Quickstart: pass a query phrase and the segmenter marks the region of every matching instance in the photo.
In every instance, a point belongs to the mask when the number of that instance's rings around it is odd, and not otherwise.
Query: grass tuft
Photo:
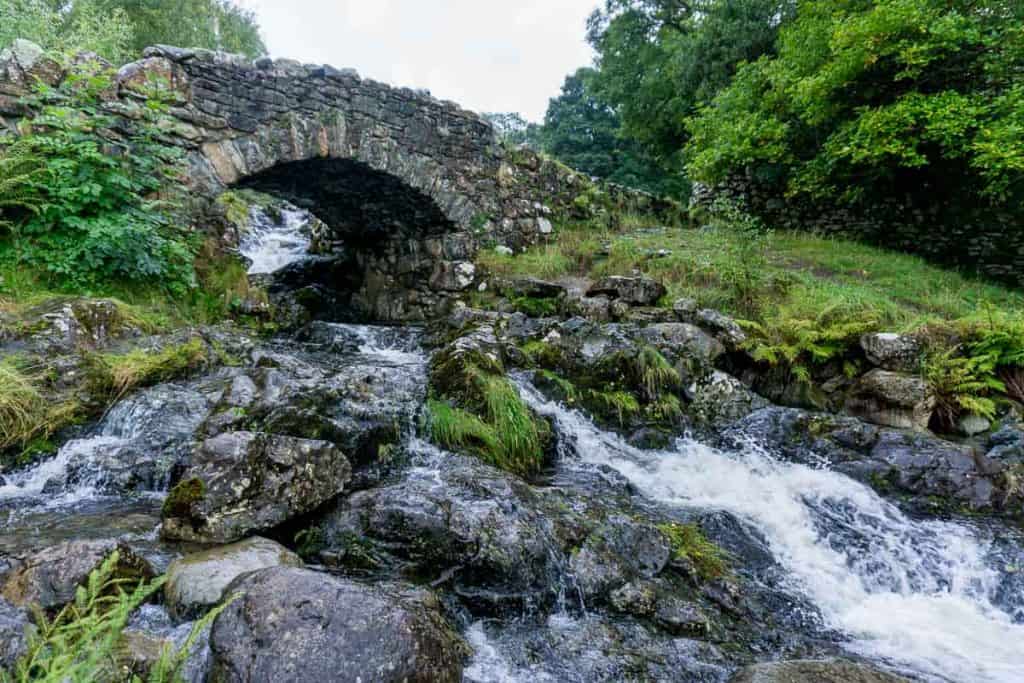
[[[206,347],[202,340],[196,338],[182,344],[169,346],[156,352],[136,350],[124,355],[96,354],[89,357],[89,387],[95,395],[116,399],[136,388],[176,379],[203,366],[208,360]]]

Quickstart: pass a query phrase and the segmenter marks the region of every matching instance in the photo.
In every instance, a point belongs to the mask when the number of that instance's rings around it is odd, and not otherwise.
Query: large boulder
[[[658,575],[668,564],[672,556],[672,550],[668,540],[662,532],[652,525],[639,522],[623,516],[613,516],[589,535],[580,549],[572,556],[571,567],[583,597],[603,599],[612,591],[636,579],[649,579]]]
[[[920,341],[915,337],[893,333],[871,333],[861,337],[860,344],[869,362],[882,369],[897,372],[913,372],[919,369],[923,350]]]
[[[921,377],[882,370],[874,370],[862,376],[852,389],[846,401],[846,411],[853,415],[876,424],[904,429],[927,430],[936,402],[926,382]]]
[[[910,683],[907,679],[874,669],[856,662],[837,660],[795,660],[757,664],[744,668],[731,679],[729,683]]]
[[[338,509],[325,517],[320,526],[323,543],[320,558],[324,563],[360,570],[400,570],[417,576],[440,576],[455,568],[450,577],[455,594],[484,609],[553,600],[555,588],[549,578],[557,572],[561,553],[551,537],[550,522],[535,491],[520,479],[468,457],[447,455],[441,468],[410,472],[401,482],[354,494],[340,503]]]
[[[710,376],[696,383],[692,389],[693,399],[689,407],[690,414],[701,423],[708,425],[724,425],[745,417],[758,410],[768,407],[769,402],[752,391],[736,378],[723,372],[715,370]]]
[[[198,446],[192,458],[192,465],[169,495],[164,505],[162,531],[165,538],[213,543],[228,543],[252,533],[273,528],[294,517],[308,512],[339,495],[351,478],[351,468],[348,460],[337,447],[329,442],[252,432],[230,432],[208,439]]]
[[[156,574],[149,562],[135,553],[129,548],[114,541],[96,541],[70,541],[44,549],[24,559],[20,565],[6,575],[0,590],[0,595],[15,606],[24,607],[34,604],[45,610],[58,608],[74,599],[77,588],[85,583],[91,572],[98,568],[116,549],[120,557],[114,571],[114,578],[133,580],[151,579]]]
[[[250,573],[229,586],[228,591],[243,594],[215,619],[211,635],[213,658],[212,682],[223,683],[250,681],[272,681],[282,683],[373,681],[415,683],[455,683],[461,680],[463,663],[469,649],[442,616],[437,599],[429,592],[400,585],[370,586],[305,569],[281,567]]]
[[[169,612],[175,619],[184,620],[194,618],[220,603],[224,597],[224,590],[233,581],[243,574],[276,566],[302,566],[302,561],[297,555],[275,542],[267,539],[256,537],[241,542],[191,554],[173,561],[166,572],[167,580],[164,589],[166,604]]]
[[[610,299],[618,300],[630,305],[645,306],[654,304],[665,295],[667,290],[661,283],[647,277],[608,276],[600,279],[591,286],[586,293],[586,297],[593,297],[604,296]]]

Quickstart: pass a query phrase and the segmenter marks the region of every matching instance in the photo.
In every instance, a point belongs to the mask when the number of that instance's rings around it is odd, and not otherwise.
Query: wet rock
[[[752,665],[745,668],[730,679],[730,683],[909,683],[907,679],[874,669],[858,663],[839,660],[795,660]]]
[[[813,466],[828,462],[833,468],[885,492],[909,494],[922,505],[930,508],[935,500],[951,506],[963,505],[977,510],[998,509],[1004,505],[1003,464],[976,453],[971,448],[925,434],[877,427],[853,418],[771,407],[754,413],[724,431],[725,441],[741,448],[745,439],[751,439],[780,456]]]
[[[607,322],[611,320],[610,298],[603,296],[597,296],[595,297],[584,297],[574,300],[572,304],[575,314],[579,315],[595,322]]]
[[[231,542],[251,533],[272,528],[296,516],[310,511],[341,493],[351,478],[350,463],[340,450],[328,442],[252,432],[232,432],[208,439],[197,447],[192,459],[192,465],[164,503],[162,533],[166,538],[204,542]]]
[[[591,297],[603,296],[632,305],[645,306],[655,304],[666,292],[665,286],[650,278],[642,277],[608,276],[599,280],[588,289],[586,296]]]
[[[694,314],[693,322],[699,326],[709,330],[730,350],[739,349],[747,339],[747,335],[736,321],[732,318],[712,309],[701,309]]]
[[[569,561],[582,595],[589,598],[604,598],[612,591],[635,579],[649,579],[659,574],[670,561],[671,549],[666,538],[656,527],[621,516],[613,516],[591,534],[580,549]]]
[[[216,618],[211,635],[213,658],[212,680],[221,683],[249,681],[273,681],[281,683],[302,683],[306,681],[378,681],[438,683],[461,681],[462,662],[469,650],[441,615],[437,599],[426,591],[399,586],[366,586],[359,583],[299,568],[272,568],[246,575],[227,589],[244,594]]]
[[[195,618],[224,600],[224,590],[233,580],[246,573],[275,566],[302,566],[301,559],[286,548],[268,539],[256,537],[241,542],[196,553],[174,560],[166,572],[167,580],[164,591],[167,608],[173,618],[180,620]]]
[[[29,310],[22,315],[21,327],[25,344],[34,352],[46,355],[57,355],[68,354],[81,350],[100,350],[110,345],[115,339],[128,335],[137,335],[141,332],[125,315],[121,306],[112,300],[80,298],[76,299],[60,299],[48,302]]]
[[[26,629],[31,629],[31,622],[24,608],[15,606],[0,596],[0,671],[13,670],[16,663],[27,651],[28,645],[28,637]]]
[[[692,391],[693,398],[688,412],[698,421],[708,425],[724,425],[740,419],[768,406],[768,401],[756,394],[734,377],[723,372],[716,370],[707,378],[697,382]]]
[[[870,363],[882,369],[897,372],[913,372],[919,369],[922,353],[921,342],[912,336],[892,333],[871,333],[861,337],[860,344]]]
[[[452,567],[456,569],[448,577],[456,594],[483,610],[538,601],[549,602],[554,596],[560,551],[556,546],[541,501],[531,488],[515,477],[467,457],[447,455],[442,466],[410,473],[399,483],[354,494],[340,503],[338,510],[328,515],[320,525],[324,539],[321,557],[326,564],[382,571],[397,570],[415,575],[441,576]]]
[[[656,623],[662,628],[675,635],[701,636],[707,633],[709,629],[709,622],[705,614],[698,605],[674,595],[668,594],[657,600],[653,616]]]
[[[116,549],[119,553],[119,560],[113,577],[138,580],[153,578],[155,573],[151,565],[129,548],[114,541],[69,541],[40,551],[24,559],[21,565],[7,575],[0,589],[0,595],[15,606],[24,607],[35,604],[46,610],[57,608],[73,600],[76,589],[88,579],[90,573],[101,565]]]
[[[935,405],[935,398],[931,393],[927,384],[922,378],[883,370],[874,370],[862,376],[852,390],[846,401],[846,410],[851,414],[876,424],[905,429],[927,430]]]
[[[990,436],[987,457],[997,462],[1010,464],[1024,462],[1024,431],[1011,426],[1004,426]]]

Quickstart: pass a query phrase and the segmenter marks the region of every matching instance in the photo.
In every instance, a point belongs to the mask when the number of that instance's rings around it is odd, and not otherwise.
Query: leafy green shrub
[[[1006,387],[996,376],[994,362],[991,356],[966,357],[957,355],[958,349],[951,349],[931,355],[924,363],[924,376],[937,402],[935,413],[938,428],[942,431],[951,431],[956,425],[960,417],[965,414],[974,414],[991,419],[995,414],[997,406],[991,395],[1005,393]]]
[[[970,345],[970,356],[975,357],[986,358],[1004,385],[1008,395],[1017,401],[1024,402],[1024,319],[1005,315],[991,315],[988,325],[974,329],[971,335],[974,339]]]
[[[786,366],[797,380],[806,383],[811,382],[813,366],[841,358],[857,345],[861,335],[877,330],[878,322],[871,310],[852,310],[838,305],[824,309],[812,318],[799,317],[784,306],[765,317],[764,322],[740,321],[750,335],[746,346],[754,359],[772,366]]]
[[[78,588],[74,600],[50,620],[42,611],[36,614],[36,629],[29,634],[28,652],[16,663],[13,672],[0,672],[0,680],[4,683],[57,683],[114,680],[119,672],[118,648],[131,614],[163,587],[166,580],[162,577],[150,582],[117,578],[115,573],[120,555],[116,550],[89,577],[85,585]],[[230,604],[230,600],[209,613],[194,625],[185,643],[177,650],[166,644],[147,677],[148,683],[171,683],[175,681],[200,633]]]
[[[95,66],[79,68],[56,89],[41,86],[28,103],[37,114],[24,124],[24,134],[7,140],[0,147],[0,185],[15,184],[20,188],[15,204],[0,207],[9,235],[0,242],[0,259],[45,270],[67,290],[86,290],[114,282],[161,283],[169,292],[181,294],[194,284],[193,251],[186,228],[178,224],[175,199],[166,195],[178,173],[181,150],[161,142],[157,123],[167,107],[156,85],[126,135],[114,135],[112,131],[125,129],[124,121],[105,111],[102,96],[114,85],[111,71]]]

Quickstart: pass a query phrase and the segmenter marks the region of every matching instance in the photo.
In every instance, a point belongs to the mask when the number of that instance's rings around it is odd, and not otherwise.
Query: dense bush
[[[763,180],[777,182],[791,194],[857,205],[916,192],[932,203],[937,196],[955,196],[963,202],[992,202],[1009,206],[1013,196],[1020,194],[1024,168],[1024,4],[1007,0],[844,0],[840,2],[800,2],[796,20],[781,29],[777,54],[743,66],[730,85],[690,123],[689,170],[693,178],[712,183],[753,168]]]
[[[150,99],[139,106],[137,120],[129,124],[103,108],[103,93],[112,87],[112,74],[96,64],[70,75],[59,88],[41,88],[28,103],[37,114],[23,123],[23,134],[0,141],[0,185],[16,187],[10,201],[0,206],[0,226],[7,230],[0,244],[0,260],[48,272],[64,289],[81,291],[115,282],[158,283],[172,293],[181,293],[193,284],[192,249],[181,221],[176,219],[174,197],[166,192],[179,172],[180,150],[161,141],[156,123],[165,109],[159,85],[154,84]]]

